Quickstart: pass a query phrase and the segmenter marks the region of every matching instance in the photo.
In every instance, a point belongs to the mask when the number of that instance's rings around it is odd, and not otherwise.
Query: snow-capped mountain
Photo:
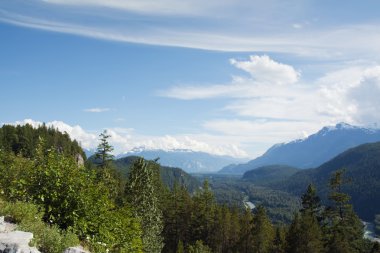
[[[266,165],[286,165],[301,168],[309,168],[316,167],[331,159],[340,153],[350,148],[366,143],[375,142],[380,141],[380,129],[372,128],[367,128],[350,125],[346,123],[340,123],[336,125],[324,127],[316,133],[304,139],[297,140],[287,143],[276,144],[269,149],[261,156],[244,164],[240,164],[235,166],[228,166],[219,171],[222,173],[242,174],[247,171]]]
[[[159,163],[164,166],[176,167],[180,168],[189,173],[203,173],[216,172],[225,166],[232,163],[239,163],[246,162],[248,159],[241,159],[228,156],[222,156],[210,154],[209,153],[192,151],[187,149],[161,150],[154,150],[134,149],[134,150],[120,155],[115,158],[120,158],[128,156],[140,156],[145,158],[149,160],[159,158]]]

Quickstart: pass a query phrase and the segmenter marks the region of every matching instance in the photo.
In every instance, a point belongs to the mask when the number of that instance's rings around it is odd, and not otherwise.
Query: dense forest
[[[78,144],[66,135],[45,127],[34,129],[30,126],[25,126],[29,133],[20,126],[3,126],[0,155],[0,215],[5,215],[7,220],[15,222],[24,230],[33,232],[36,236],[34,242],[41,252],[61,252],[66,247],[80,243],[94,253],[108,252],[187,253],[241,253],[322,252],[331,253],[380,252],[379,246],[363,238],[363,225],[349,203],[349,196],[343,190],[346,182],[344,172],[339,170],[331,176],[328,197],[330,201],[327,207],[321,204],[316,188],[309,184],[300,198],[299,211],[295,212],[289,224],[277,222],[275,225],[267,215],[267,203],[263,201],[253,212],[232,206],[218,204],[212,188],[207,180],[194,193],[190,193],[183,183],[178,182],[169,187],[163,183],[160,173],[160,165],[155,161],[148,161],[141,158],[135,159],[124,174],[115,165],[112,154],[112,147],[108,142],[107,132],[100,133],[95,163],[87,161],[84,165],[77,161],[77,154],[84,155]]]
[[[364,144],[348,150],[339,155],[317,168],[304,170],[298,172],[281,182],[272,183],[267,185],[273,189],[281,190],[295,195],[300,196],[309,183],[315,184],[324,203],[328,203],[329,189],[328,179],[332,173],[340,169],[344,168],[346,176],[349,181],[343,186],[344,191],[352,197],[351,202],[354,206],[355,210],[361,218],[367,221],[373,221],[380,208],[380,142]]]

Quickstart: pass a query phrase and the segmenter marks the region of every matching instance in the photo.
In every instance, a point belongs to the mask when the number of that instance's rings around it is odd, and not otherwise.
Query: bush
[[[0,200],[0,215],[5,216],[11,221],[16,223],[19,229],[24,231],[33,233],[34,238],[31,244],[37,247],[41,252],[48,253],[62,253],[64,249],[73,246],[79,245],[79,240],[73,232],[60,230],[57,226],[50,226],[41,221],[42,215],[38,210],[37,206],[33,204],[21,202],[17,202],[11,203]]]

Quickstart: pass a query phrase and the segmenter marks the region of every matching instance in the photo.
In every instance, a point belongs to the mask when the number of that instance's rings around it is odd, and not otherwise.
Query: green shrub
[[[17,202],[11,203],[0,200],[0,215],[6,216],[10,221],[14,222],[18,225],[18,229],[24,231],[33,233],[34,237],[31,243],[32,245],[37,247],[41,252],[48,253],[62,253],[64,249],[73,246],[79,245],[79,240],[75,234],[69,230],[65,231],[60,230],[57,226],[50,226],[41,220],[42,214],[38,210],[37,206],[33,204],[21,202]]]

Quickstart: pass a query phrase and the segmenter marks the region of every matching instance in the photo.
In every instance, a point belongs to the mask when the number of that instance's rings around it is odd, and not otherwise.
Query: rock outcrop
[[[79,247],[71,247],[65,250],[63,253],[89,253],[89,252],[84,250],[81,246],[77,246]]]
[[[33,234],[28,232],[18,231],[12,231],[14,232],[10,232],[0,233],[0,253],[41,253],[34,247],[30,247],[29,244],[30,240],[33,239]]]
[[[2,215],[0,218],[0,253],[42,253],[36,249],[38,248],[28,246],[30,242],[33,238],[33,234],[29,232],[17,231],[16,229],[16,225],[12,223],[5,222]],[[84,250],[80,245],[76,247],[71,247],[66,249],[63,253],[90,253]]]

